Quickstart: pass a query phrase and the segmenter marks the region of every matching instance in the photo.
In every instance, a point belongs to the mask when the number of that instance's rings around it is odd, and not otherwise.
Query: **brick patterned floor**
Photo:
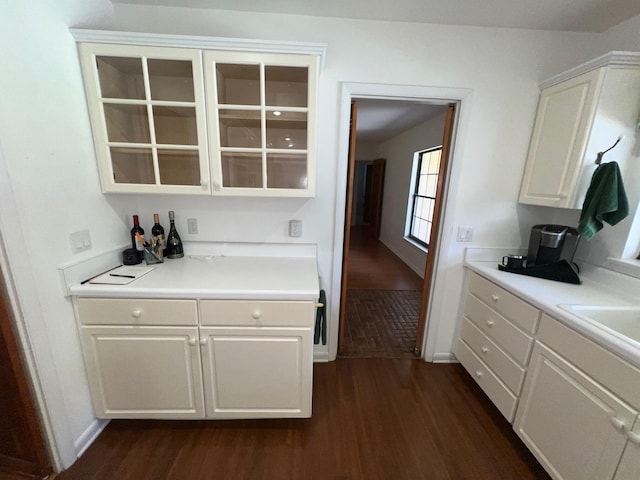
[[[343,351],[339,356],[346,357],[367,357],[390,358],[412,357],[415,345],[417,326],[421,296],[421,292],[412,290],[359,290],[349,289],[347,293],[346,308],[346,316]]]

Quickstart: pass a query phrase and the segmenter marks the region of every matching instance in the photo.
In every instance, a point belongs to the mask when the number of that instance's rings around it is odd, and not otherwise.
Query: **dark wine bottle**
[[[175,216],[174,211],[169,211],[170,228],[169,233],[167,239],[167,258],[173,259],[174,258],[180,258],[184,256],[183,245],[175,226]]]
[[[159,220],[159,214],[156,213],[153,215],[154,219],[154,224],[151,231],[152,235],[152,240],[151,244],[153,248],[160,242],[162,250],[164,253],[166,249],[166,244],[165,233],[164,228],[160,225]]]
[[[136,232],[143,236],[144,236],[144,230],[140,227],[139,223],[139,219],[138,215],[133,215],[133,221],[134,225],[130,232],[131,232],[132,247],[139,251],[143,251],[144,247],[142,243],[136,239]]]

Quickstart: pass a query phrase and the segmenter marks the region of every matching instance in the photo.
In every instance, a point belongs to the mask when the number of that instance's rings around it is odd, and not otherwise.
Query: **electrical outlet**
[[[302,235],[302,220],[290,220],[289,223],[289,236],[292,237],[301,237]]]
[[[195,218],[188,218],[187,220],[188,234],[195,235],[197,235],[199,231],[198,228],[198,220]]]
[[[85,230],[74,232],[70,234],[70,240],[72,253],[76,254],[91,249],[92,246],[90,236],[89,230],[85,228]]]
[[[467,226],[459,226],[458,228],[457,239],[458,242],[470,242],[472,241],[473,233],[473,227]]]

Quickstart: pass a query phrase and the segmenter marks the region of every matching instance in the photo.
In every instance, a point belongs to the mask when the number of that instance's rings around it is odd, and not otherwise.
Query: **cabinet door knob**
[[[254,310],[251,315],[253,319],[259,319],[261,317],[261,313],[260,310]]]
[[[491,299],[495,302],[497,302],[499,300],[499,296],[497,294],[493,294],[492,296],[491,294]]]
[[[131,316],[134,318],[140,318],[142,314],[142,309],[135,309],[131,312]]]
[[[617,429],[620,430],[624,430],[626,427],[625,423],[620,419],[614,416],[611,416],[610,419],[611,424]]]
[[[487,354],[489,352],[489,348],[485,346],[486,347],[482,347],[481,350],[483,354]]]
[[[490,319],[486,321],[486,323],[488,327],[492,327],[494,325],[494,321]]]
[[[205,346],[207,343],[207,342],[206,338],[201,338],[199,342],[201,346]]]
[[[197,344],[197,339],[194,337],[190,337],[188,343],[189,341],[189,345],[194,346]]]
[[[640,434],[636,433],[632,431],[628,431],[627,434],[629,441],[635,444],[640,445]]]
[[[481,376],[483,375],[481,371],[475,371],[475,374],[477,378],[483,377]]]
[[[202,179],[200,182],[201,187],[206,190],[207,189],[209,184],[207,180]]]

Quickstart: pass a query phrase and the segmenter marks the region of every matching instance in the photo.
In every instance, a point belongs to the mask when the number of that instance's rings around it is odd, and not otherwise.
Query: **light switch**
[[[467,226],[459,226],[458,228],[457,239],[458,242],[470,242],[472,241],[473,233],[473,227]]]
[[[195,235],[199,234],[198,225],[198,220],[195,218],[187,218],[187,220],[188,234]]]
[[[85,228],[85,230],[74,232],[70,234],[70,241],[71,245],[72,253],[76,254],[90,249],[92,247],[89,230]]]
[[[289,223],[289,236],[292,237],[301,237],[302,235],[302,220],[290,220]]]

